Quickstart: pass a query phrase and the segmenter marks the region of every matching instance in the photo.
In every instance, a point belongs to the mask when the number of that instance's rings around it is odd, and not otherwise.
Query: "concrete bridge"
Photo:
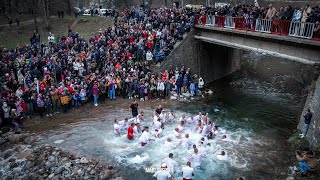
[[[236,29],[232,29],[216,27],[200,25],[196,25],[196,35],[194,35],[194,38],[200,41],[218,45],[226,46],[232,48],[253,51],[257,51],[269,55],[287,59],[302,63],[311,65],[320,64],[320,41],[299,38],[287,36],[282,36],[278,35],[259,32],[251,31],[245,31]]]

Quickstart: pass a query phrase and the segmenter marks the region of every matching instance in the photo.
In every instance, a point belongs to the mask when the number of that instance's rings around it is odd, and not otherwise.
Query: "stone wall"
[[[303,128],[304,123],[304,119],[303,115],[309,107],[310,109],[313,114],[312,120],[306,137],[310,144],[316,147],[320,147],[320,75],[317,80],[311,84],[309,92],[304,109],[300,118],[300,123],[299,121],[298,129],[302,130]]]
[[[194,74],[198,74],[199,72],[199,63],[197,62],[198,56],[198,50],[197,52],[198,42],[192,37],[195,35],[195,31],[193,29],[192,31],[188,33],[184,40],[173,50],[161,64],[160,66],[156,66],[155,69],[158,72],[162,72],[167,69],[167,70],[172,68],[179,67],[177,68],[184,66],[190,68],[192,73]]]

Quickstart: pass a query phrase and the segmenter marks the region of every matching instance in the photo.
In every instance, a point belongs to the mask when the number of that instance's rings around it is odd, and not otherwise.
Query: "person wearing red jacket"
[[[131,123],[130,127],[128,129],[127,137],[129,140],[133,140],[134,136],[133,135],[133,131],[134,123]]]

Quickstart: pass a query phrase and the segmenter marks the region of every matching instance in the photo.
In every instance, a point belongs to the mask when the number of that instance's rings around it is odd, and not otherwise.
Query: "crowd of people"
[[[203,115],[200,111],[198,115],[188,117],[184,114],[179,117],[172,111],[168,112],[164,110],[162,106],[160,105],[155,109],[153,118],[152,127],[144,126],[148,123],[142,110],[138,115],[138,110],[139,106],[136,100],[130,107],[133,118],[122,120],[115,119],[113,127],[115,136],[121,136],[125,134],[129,141],[135,141],[143,147],[151,146],[150,145],[152,141],[157,141],[157,139],[166,139],[165,145],[169,146],[169,149],[176,149],[183,148],[192,150],[185,167],[180,168],[180,165],[174,159],[173,153],[169,153],[169,156],[161,161],[161,169],[153,175],[159,180],[165,179],[165,180],[182,175],[184,180],[190,180],[194,178],[194,168],[199,168],[204,157],[206,159],[206,153],[198,150],[207,147],[213,146],[215,141],[221,141],[223,142],[228,141],[227,136],[220,131],[218,126],[210,119],[208,113]],[[227,160],[227,156],[224,150],[216,153],[215,155],[219,160],[223,161]],[[177,125],[173,130],[165,130],[167,125]],[[201,138],[196,142],[192,136],[196,134],[200,134]]]
[[[205,22],[211,20],[206,18],[207,15],[214,15],[220,17],[239,17],[244,18],[243,24],[238,28],[245,28],[254,29],[255,23],[254,19],[280,20],[285,20],[280,23],[277,21],[273,21],[272,24],[273,29],[279,33],[282,31],[287,31],[286,29],[290,27],[290,22],[312,23],[316,24],[313,29],[307,25],[302,25],[296,24],[297,28],[302,30],[300,32],[306,33],[311,31],[311,35],[315,38],[320,38],[320,10],[319,6],[312,7],[309,5],[302,7],[292,7],[292,5],[282,6],[277,9],[271,4],[266,7],[260,6],[257,4],[250,5],[240,4],[240,3],[233,6],[225,6],[214,8],[207,8],[203,9],[199,18],[198,23],[201,24],[205,24]],[[225,23],[230,23],[229,21]]]
[[[258,18],[263,19],[276,19],[297,21],[306,22],[310,22],[314,23],[319,22],[320,18],[320,10],[318,6],[311,7],[309,4],[303,7],[293,7],[289,4],[286,6],[282,6],[277,9],[271,4],[269,6],[265,7],[257,5],[247,5],[239,3],[233,6],[226,6],[214,8],[210,8],[206,9],[206,13],[212,15],[222,16],[243,17],[251,18],[256,19]]]
[[[144,100],[167,97],[171,90],[175,90],[180,94],[187,91],[191,83],[194,90],[197,85],[198,79],[191,75],[190,69],[184,67],[174,68],[158,73],[152,72],[150,65],[163,61],[173,48],[176,42],[183,40],[183,34],[189,32],[194,23],[194,16],[191,11],[184,9],[151,9],[144,11],[139,7],[133,7],[114,17],[114,25],[98,35],[87,40],[69,28],[68,35],[55,36],[50,33],[48,37],[48,43],[40,44],[40,34],[35,32],[30,39],[30,45],[20,46],[13,49],[0,48],[1,102],[1,126],[9,126],[14,125],[16,132],[20,132],[23,121],[28,117],[32,117],[36,114],[43,116],[51,116],[60,111],[66,112],[71,108],[78,108],[88,101],[93,101],[96,107],[100,101],[105,103],[107,99],[114,100],[119,97]]]

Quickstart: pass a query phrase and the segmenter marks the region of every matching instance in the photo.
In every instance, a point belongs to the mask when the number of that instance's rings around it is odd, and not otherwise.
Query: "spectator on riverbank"
[[[297,151],[296,153],[296,157],[299,162],[299,164],[302,178],[307,176],[307,172],[312,172],[316,171],[318,166],[318,162],[313,152],[307,149],[308,150],[302,151],[304,152]]]
[[[168,70],[163,73],[152,72],[150,66],[156,61],[163,61],[178,40],[181,35],[189,31],[192,26],[193,12],[183,9],[150,9],[144,12],[138,7],[133,7],[115,16],[116,24],[88,40],[70,29],[67,36],[62,35],[55,39],[53,34],[49,32],[48,44],[40,44],[40,33],[34,33],[30,40],[30,45],[20,46],[14,49],[0,48],[0,73],[2,80],[0,85],[2,106],[4,102],[16,109],[16,105],[11,103],[16,97],[20,97],[25,101],[26,117],[32,117],[37,114],[42,116],[45,109],[49,116],[59,112],[61,105],[64,112],[73,107],[78,107],[78,98],[82,105],[87,101],[92,102],[97,105],[99,100],[105,97],[114,101],[117,95],[126,98],[137,98],[144,100],[166,97],[175,85],[177,80],[174,76],[180,76],[180,92],[182,85],[189,87],[189,81],[182,81],[187,71],[184,67]],[[5,121],[11,119],[11,113],[2,108],[1,118]],[[148,50],[151,54],[151,58],[147,58]],[[157,53],[157,58],[153,56],[152,52]],[[169,27],[172,27],[172,33],[169,32]]]

